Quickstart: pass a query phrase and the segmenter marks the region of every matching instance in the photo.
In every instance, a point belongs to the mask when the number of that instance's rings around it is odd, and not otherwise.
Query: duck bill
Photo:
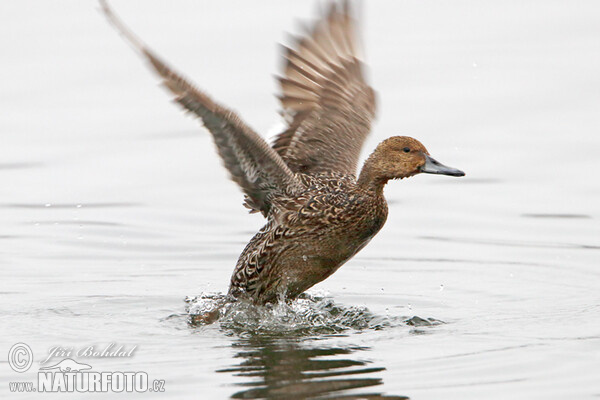
[[[459,177],[465,175],[465,173],[458,169],[446,166],[442,164],[433,158],[426,154],[424,154],[426,161],[424,165],[420,167],[420,172],[425,173],[436,174],[440,174]]]

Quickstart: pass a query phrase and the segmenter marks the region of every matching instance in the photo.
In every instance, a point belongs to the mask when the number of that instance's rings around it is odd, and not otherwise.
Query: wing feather
[[[359,60],[355,20],[351,17],[348,2],[344,1],[341,6],[333,2],[327,13],[309,29],[304,37],[296,38],[294,48],[284,47],[284,76],[278,79],[283,94],[279,97],[288,128],[276,137],[273,147],[282,157],[292,171],[311,174],[323,172],[340,172],[354,175],[362,146],[369,132],[376,111],[375,92],[365,81],[362,62]]]
[[[296,177],[280,156],[255,132],[249,127],[233,112],[215,102],[169,66],[141,42],[114,14],[105,0],[100,0],[104,12],[109,20],[134,48],[138,52],[145,58],[162,79],[162,83],[174,96],[177,103],[200,118],[212,135],[218,151],[233,180],[240,186],[246,195],[245,205],[253,211],[260,211],[266,216],[270,211],[273,199],[282,195],[293,195],[303,190],[304,186]]]

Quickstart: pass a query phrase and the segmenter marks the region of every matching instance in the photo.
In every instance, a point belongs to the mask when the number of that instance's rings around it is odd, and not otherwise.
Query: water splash
[[[217,293],[205,293],[195,297],[186,299],[186,311],[189,317],[189,323],[193,326],[204,326],[218,321],[221,328],[238,334],[296,334],[301,335],[324,334],[334,334],[346,331],[378,330],[410,325],[408,317],[383,315],[373,313],[365,307],[349,306],[337,304],[330,298],[304,294],[297,299],[287,303],[281,302],[275,305],[258,306],[244,301],[233,301],[227,296]]]

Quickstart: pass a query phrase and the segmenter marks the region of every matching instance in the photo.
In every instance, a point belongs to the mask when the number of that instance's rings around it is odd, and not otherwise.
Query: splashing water
[[[274,305],[258,306],[246,301],[232,301],[229,297],[219,293],[204,293],[198,296],[186,298],[186,311],[189,317],[189,324],[195,326],[202,326],[218,321],[222,328],[240,334],[255,334],[259,333],[308,335],[315,334],[334,334],[349,330],[376,330],[411,325],[412,318],[374,314],[365,307],[349,306],[336,304],[331,298],[305,294],[290,302],[280,302]],[[429,325],[438,325],[441,321],[429,319],[436,322]]]

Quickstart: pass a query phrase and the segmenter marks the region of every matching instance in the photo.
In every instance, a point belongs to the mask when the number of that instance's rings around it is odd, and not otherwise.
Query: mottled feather
[[[248,297],[258,303],[276,302],[279,298],[294,298],[313,285],[329,276],[367,244],[383,225],[387,217],[387,206],[384,199],[358,186],[353,176],[339,173],[299,174],[307,190],[292,198],[279,198],[280,205],[277,218],[271,218],[267,223],[250,241],[240,256],[231,278],[230,294],[235,297]]]
[[[163,85],[175,96],[175,101],[188,111],[201,118],[206,128],[211,132],[219,154],[232,179],[241,187],[246,196],[245,205],[253,211],[259,211],[266,216],[271,208],[273,198],[284,195],[292,195],[303,189],[302,185],[282,159],[260,136],[249,127],[232,111],[216,103],[208,96],[197,88],[154,53],[125,26],[112,11],[105,0],[101,0],[103,10],[110,21],[135,49],[144,56],[156,72],[161,76]]]
[[[347,0],[340,6],[333,2],[329,10],[304,37],[295,39],[295,48],[284,47],[285,66],[283,76],[279,78],[282,93],[279,97],[288,126],[274,141],[273,148],[280,154],[292,171],[313,174],[324,172],[356,173],[357,164],[363,144],[370,131],[371,123],[375,116],[375,93],[365,80],[362,62],[359,60],[356,27],[356,23],[350,14]]]
[[[229,294],[237,298],[246,297],[259,304],[274,302],[282,298],[291,299],[329,276],[365,246],[384,225],[388,211],[382,188],[389,180],[405,178],[424,172],[457,176],[465,175],[462,171],[446,167],[430,157],[425,147],[417,139],[396,135],[381,142],[365,162],[359,177],[355,177],[357,160],[375,114],[374,92],[365,82],[357,51],[354,23],[349,14],[347,1],[342,8],[333,4],[325,17],[316,23],[309,35],[298,41],[294,49],[287,49],[285,75],[280,80],[282,91],[281,102],[289,124],[287,130],[278,136],[272,149],[232,112],[217,104],[169,67],[127,30],[108,8],[104,0],[100,0],[108,17],[130,42],[151,64],[180,105],[200,117],[212,135],[225,165],[247,196],[247,206],[268,216],[267,223],[250,241],[240,256],[231,278]]]

